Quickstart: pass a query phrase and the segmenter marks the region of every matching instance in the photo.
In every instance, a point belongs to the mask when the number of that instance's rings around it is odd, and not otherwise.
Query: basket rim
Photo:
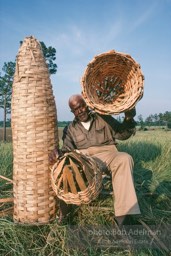
[[[144,90],[144,76],[139,63],[133,58],[129,54],[121,52],[118,52],[114,50],[110,50],[110,51],[105,52],[95,56],[93,58],[87,65],[81,78],[80,83],[81,83],[82,95],[88,106],[93,110],[101,114],[116,114],[116,115],[129,110],[136,106],[137,102],[140,101],[143,96]],[[136,91],[134,87],[134,95],[133,93],[134,98],[127,95],[127,98],[121,102],[123,104],[117,104],[116,105],[117,101],[116,99],[115,102],[109,103],[99,102],[97,99],[97,95],[96,98],[93,94],[92,89],[92,82],[89,80],[97,81],[95,80],[97,76],[97,75],[92,78],[91,76],[93,76],[95,71],[99,68],[99,63],[102,62],[104,68],[103,60],[107,58],[111,59],[116,57],[116,56],[121,59],[123,59],[127,61],[131,67],[131,73],[133,68],[136,75],[136,78],[138,82],[133,84],[137,86],[137,90]],[[128,86],[128,82],[130,83],[129,79],[126,85],[126,82],[124,85],[126,89]],[[102,69],[99,71],[102,73],[105,71],[101,71]],[[105,62],[105,68],[107,64]],[[116,69],[115,67],[115,71],[116,73]]]

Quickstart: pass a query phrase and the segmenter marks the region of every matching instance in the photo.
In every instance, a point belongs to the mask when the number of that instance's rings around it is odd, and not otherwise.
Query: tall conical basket
[[[16,61],[16,69],[14,77],[12,96],[12,106],[11,110],[12,130],[13,154],[13,174],[14,212],[13,217],[15,222],[22,223],[41,224],[48,223],[56,217],[56,199],[51,185],[49,163],[48,155],[58,144],[57,117],[55,101],[53,94],[52,87],[48,70],[39,41],[32,36],[25,38],[19,50]]]
[[[87,66],[85,70],[81,80],[82,92],[84,98],[88,106],[92,109],[99,113],[104,114],[116,114],[116,115],[129,110],[136,106],[137,102],[143,97],[144,81],[144,77],[140,66],[130,55],[112,50],[111,51],[100,54],[94,57]]]

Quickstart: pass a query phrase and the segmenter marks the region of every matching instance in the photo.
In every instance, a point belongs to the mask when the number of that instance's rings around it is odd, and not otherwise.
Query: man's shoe
[[[122,228],[123,225],[139,225],[139,222],[136,216],[138,215],[123,215],[125,216],[114,217],[114,219],[119,228]]]
[[[116,216],[118,217],[115,216],[114,218],[115,222],[119,228],[123,228],[122,227],[126,218],[126,215],[122,215],[124,216]]]

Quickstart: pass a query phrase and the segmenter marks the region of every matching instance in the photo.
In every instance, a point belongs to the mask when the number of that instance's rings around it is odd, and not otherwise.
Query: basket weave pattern
[[[74,205],[88,204],[98,196],[101,190],[102,186],[102,174],[99,167],[94,159],[88,157],[76,152],[68,152],[70,153],[65,153],[63,157],[58,160],[54,165],[51,170],[51,174],[52,186],[58,198],[64,201],[68,204],[76,204]]]
[[[118,114],[124,112],[133,108],[136,104],[143,96],[143,85],[144,77],[141,71],[140,65],[128,54],[120,53],[113,50],[94,57],[92,61],[88,65],[82,77],[81,83],[82,89],[82,94],[88,106],[92,109],[99,113],[104,114]]]
[[[48,155],[53,150],[55,145],[58,145],[57,120],[56,107],[48,70],[43,54],[40,43],[32,36],[30,37],[26,37],[21,46],[18,53],[16,63],[16,69],[14,77],[12,97],[12,111],[11,115],[12,123],[13,155],[13,178],[14,184],[13,188],[14,198],[14,213],[13,217],[15,222],[26,223],[46,223],[55,218],[56,210],[56,199],[51,184]]]

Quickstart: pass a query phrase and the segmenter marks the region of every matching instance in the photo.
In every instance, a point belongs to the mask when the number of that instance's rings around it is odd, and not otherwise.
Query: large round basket
[[[102,187],[102,174],[96,161],[93,159],[76,152],[69,152],[64,154],[64,156],[57,160],[51,169],[51,177],[52,187],[56,194],[58,198],[64,201],[68,204],[73,204],[77,205],[86,204],[90,203],[92,200],[96,199],[100,192]]]
[[[133,108],[143,95],[144,77],[142,73],[140,65],[129,55],[112,50],[108,52],[95,56],[93,59],[88,65],[84,73],[81,81],[82,89],[82,94],[88,106],[92,109],[99,113],[104,114],[119,114],[127,111]]]

